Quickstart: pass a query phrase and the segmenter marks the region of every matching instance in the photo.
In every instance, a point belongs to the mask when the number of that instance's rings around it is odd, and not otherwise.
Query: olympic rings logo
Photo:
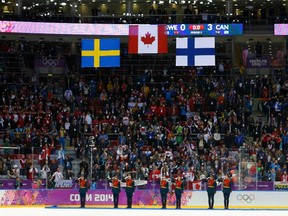
[[[251,203],[254,199],[255,201],[255,196],[252,194],[248,195],[248,194],[241,195],[243,194],[238,194],[237,196],[237,200],[243,203],[246,202],[247,203]]]
[[[59,63],[60,62],[56,59],[43,59],[42,62],[42,64],[46,66],[47,67],[56,67]]]

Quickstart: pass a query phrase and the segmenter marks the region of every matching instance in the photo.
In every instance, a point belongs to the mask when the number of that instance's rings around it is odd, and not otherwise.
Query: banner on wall
[[[80,205],[80,196],[78,190],[0,190],[0,197],[1,205],[54,205]],[[160,193],[160,190],[136,190],[133,195],[133,205],[149,206],[152,205],[162,205]],[[113,205],[113,196],[111,190],[88,190],[86,197],[86,205]],[[192,197],[192,191],[185,191],[182,196],[183,198],[183,205],[187,205],[190,197]],[[119,205],[126,205],[127,203],[125,191],[121,190],[119,198]],[[168,205],[175,205],[175,193],[169,193],[167,200]]]
[[[42,58],[44,59],[36,59],[35,62],[35,67],[36,67],[39,74],[51,74],[49,73],[56,74],[64,74],[66,69],[66,63],[64,59]]]
[[[246,63],[246,67],[249,68],[269,68],[271,67],[270,58],[268,56],[258,57],[247,56]]]
[[[63,205],[70,206],[80,205],[80,199],[79,190],[69,190],[0,190],[0,205],[4,206],[17,205],[34,205],[44,205],[51,206],[55,205],[59,206]],[[254,208],[260,209],[279,208],[288,208],[287,200],[288,198],[288,193],[284,191],[265,192],[261,191],[232,191],[230,198],[230,204],[231,208],[245,208],[249,209]],[[162,204],[161,199],[160,190],[136,190],[133,196],[133,206],[139,206],[149,208],[161,207]],[[88,190],[86,197],[86,205],[97,206],[113,206],[113,196],[111,190]],[[207,208],[207,191],[187,191],[185,190],[182,195],[182,201],[181,205],[184,207],[199,208]],[[223,193],[218,191],[215,195],[215,208],[223,208]],[[175,193],[169,193],[167,197],[167,207],[175,207],[176,199]],[[127,205],[126,193],[122,190],[119,197],[119,204],[120,208]]]
[[[55,188],[58,189],[69,189],[73,188],[73,181],[71,180],[62,180],[58,181],[55,181]]]
[[[275,183],[274,181],[275,191],[288,191],[288,182],[276,181]]]

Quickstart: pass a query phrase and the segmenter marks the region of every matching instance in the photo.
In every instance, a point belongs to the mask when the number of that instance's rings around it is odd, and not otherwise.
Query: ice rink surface
[[[1,215],[18,216],[35,216],[95,216],[99,215],[104,216],[150,216],[182,216],[186,215],[209,216],[283,216],[287,216],[288,210],[275,210],[265,209],[261,210],[257,209],[253,210],[233,209],[226,210],[218,209],[211,210],[205,209],[189,209],[187,208],[178,210],[174,209],[164,209],[166,210],[158,209],[138,208],[132,209],[118,208],[120,209],[106,208],[94,208],[90,207],[86,208],[66,207],[48,207],[5,207],[1,208]]]

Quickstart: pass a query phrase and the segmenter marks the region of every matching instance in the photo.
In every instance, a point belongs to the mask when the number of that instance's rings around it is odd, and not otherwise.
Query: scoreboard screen
[[[274,35],[288,35],[288,24],[282,23],[284,24],[274,24]]]
[[[203,36],[217,36],[217,35],[221,36],[242,35],[243,35],[243,24],[174,24],[168,24],[167,27],[167,35],[170,36]]]

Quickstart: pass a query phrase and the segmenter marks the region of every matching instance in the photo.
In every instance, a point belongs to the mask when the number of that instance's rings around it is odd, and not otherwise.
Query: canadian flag
[[[146,54],[150,53],[151,54],[162,53],[166,53],[168,52],[167,45],[167,34],[166,25],[130,25],[129,28],[129,36],[128,53],[131,54]]]
[[[193,184],[193,190],[201,190],[201,181],[194,181]]]

